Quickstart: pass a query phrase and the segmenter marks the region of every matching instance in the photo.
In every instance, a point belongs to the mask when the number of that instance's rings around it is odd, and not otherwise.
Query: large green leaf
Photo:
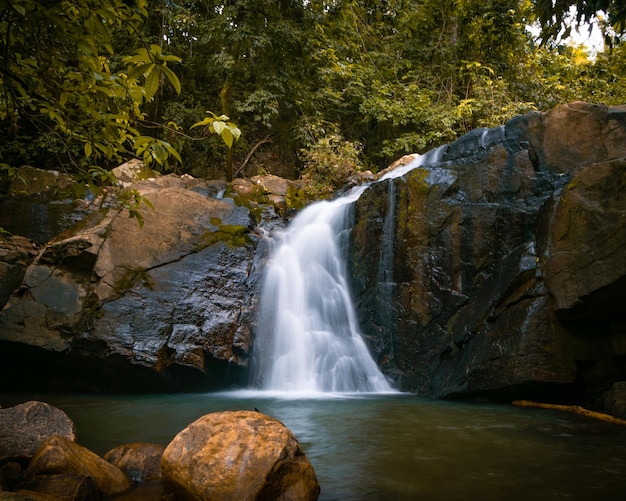
[[[144,86],[145,92],[145,97],[146,101],[151,101],[158,89],[159,85],[159,71],[156,70],[156,65],[154,65],[147,75]]]
[[[175,73],[169,68],[165,64],[159,65],[160,71],[165,75],[168,80],[172,85],[179,95],[181,91],[181,85],[179,80]]]

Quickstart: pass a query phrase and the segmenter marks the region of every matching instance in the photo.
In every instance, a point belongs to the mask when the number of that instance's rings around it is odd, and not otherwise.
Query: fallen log
[[[618,425],[626,425],[626,420],[613,416],[599,412],[589,410],[577,405],[564,405],[543,403],[524,400],[516,400],[512,402],[515,405],[525,407],[533,407],[557,410],[571,412]]]

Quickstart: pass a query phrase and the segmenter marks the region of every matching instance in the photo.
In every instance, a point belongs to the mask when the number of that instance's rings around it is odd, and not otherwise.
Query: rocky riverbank
[[[189,425],[168,444],[133,443],[120,445],[100,457],[77,443],[75,425],[63,411],[43,402],[32,401],[0,410],[0,501],[92,501],[100,499],[131,500],[146,499],[192,500],[291,500],[314,501],[319,495],[320,489],[315,472],[295,437],[280,421],[256,411],[236,411],[207,414]]]

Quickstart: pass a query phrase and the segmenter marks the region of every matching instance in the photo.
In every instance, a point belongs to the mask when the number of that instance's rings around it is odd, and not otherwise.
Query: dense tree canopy
[[[90,176],[103,176],[107,169],[135,155],[159,167],[200,176],[251,174],[262,170],[296,177],[309,169],[320,170],[313,159],[333,157],[328,169],[344,160],[356,168],[380,169],[403,154],[428,150],[478,126],[496,126],[516,114],[577,99],[613,104],[626,102],[626,51],[621,43],[591,59],[581,48],[569,46],[556,36],[564,23],[587,22],[601,9],[605,31],[617,42],[624,27],[625,13],[622,1],[538,0],[224,0],[0,0],[0,167],[5,170],[25,163]],[[527,27],[536,23],[544,30],[537,40]],[[566,14],[573,5],[579,12],[571,20]],[[240,131],[241,139],[234,143],[232,133]]]

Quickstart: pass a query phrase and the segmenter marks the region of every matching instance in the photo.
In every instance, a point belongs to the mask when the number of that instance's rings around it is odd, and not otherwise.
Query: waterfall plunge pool
[[[77,423],[78,443],[101,455],[118,445],[140,441],[166,445],[179,431],[206,413],[228,410],[259,410],[277,418],[292,430],[315,468],[321,487],[320,501],[489,500],[622,500],[626,491],[626,428],[559,411],[508,406],[422,400],[407,394],[374,394],[287,396],[276,393],[244,391],[228,393],[161,395],[80,395],[76,394],[2,395],[0,399],[3,408],[29,400],[45,401],[65,411]]]

